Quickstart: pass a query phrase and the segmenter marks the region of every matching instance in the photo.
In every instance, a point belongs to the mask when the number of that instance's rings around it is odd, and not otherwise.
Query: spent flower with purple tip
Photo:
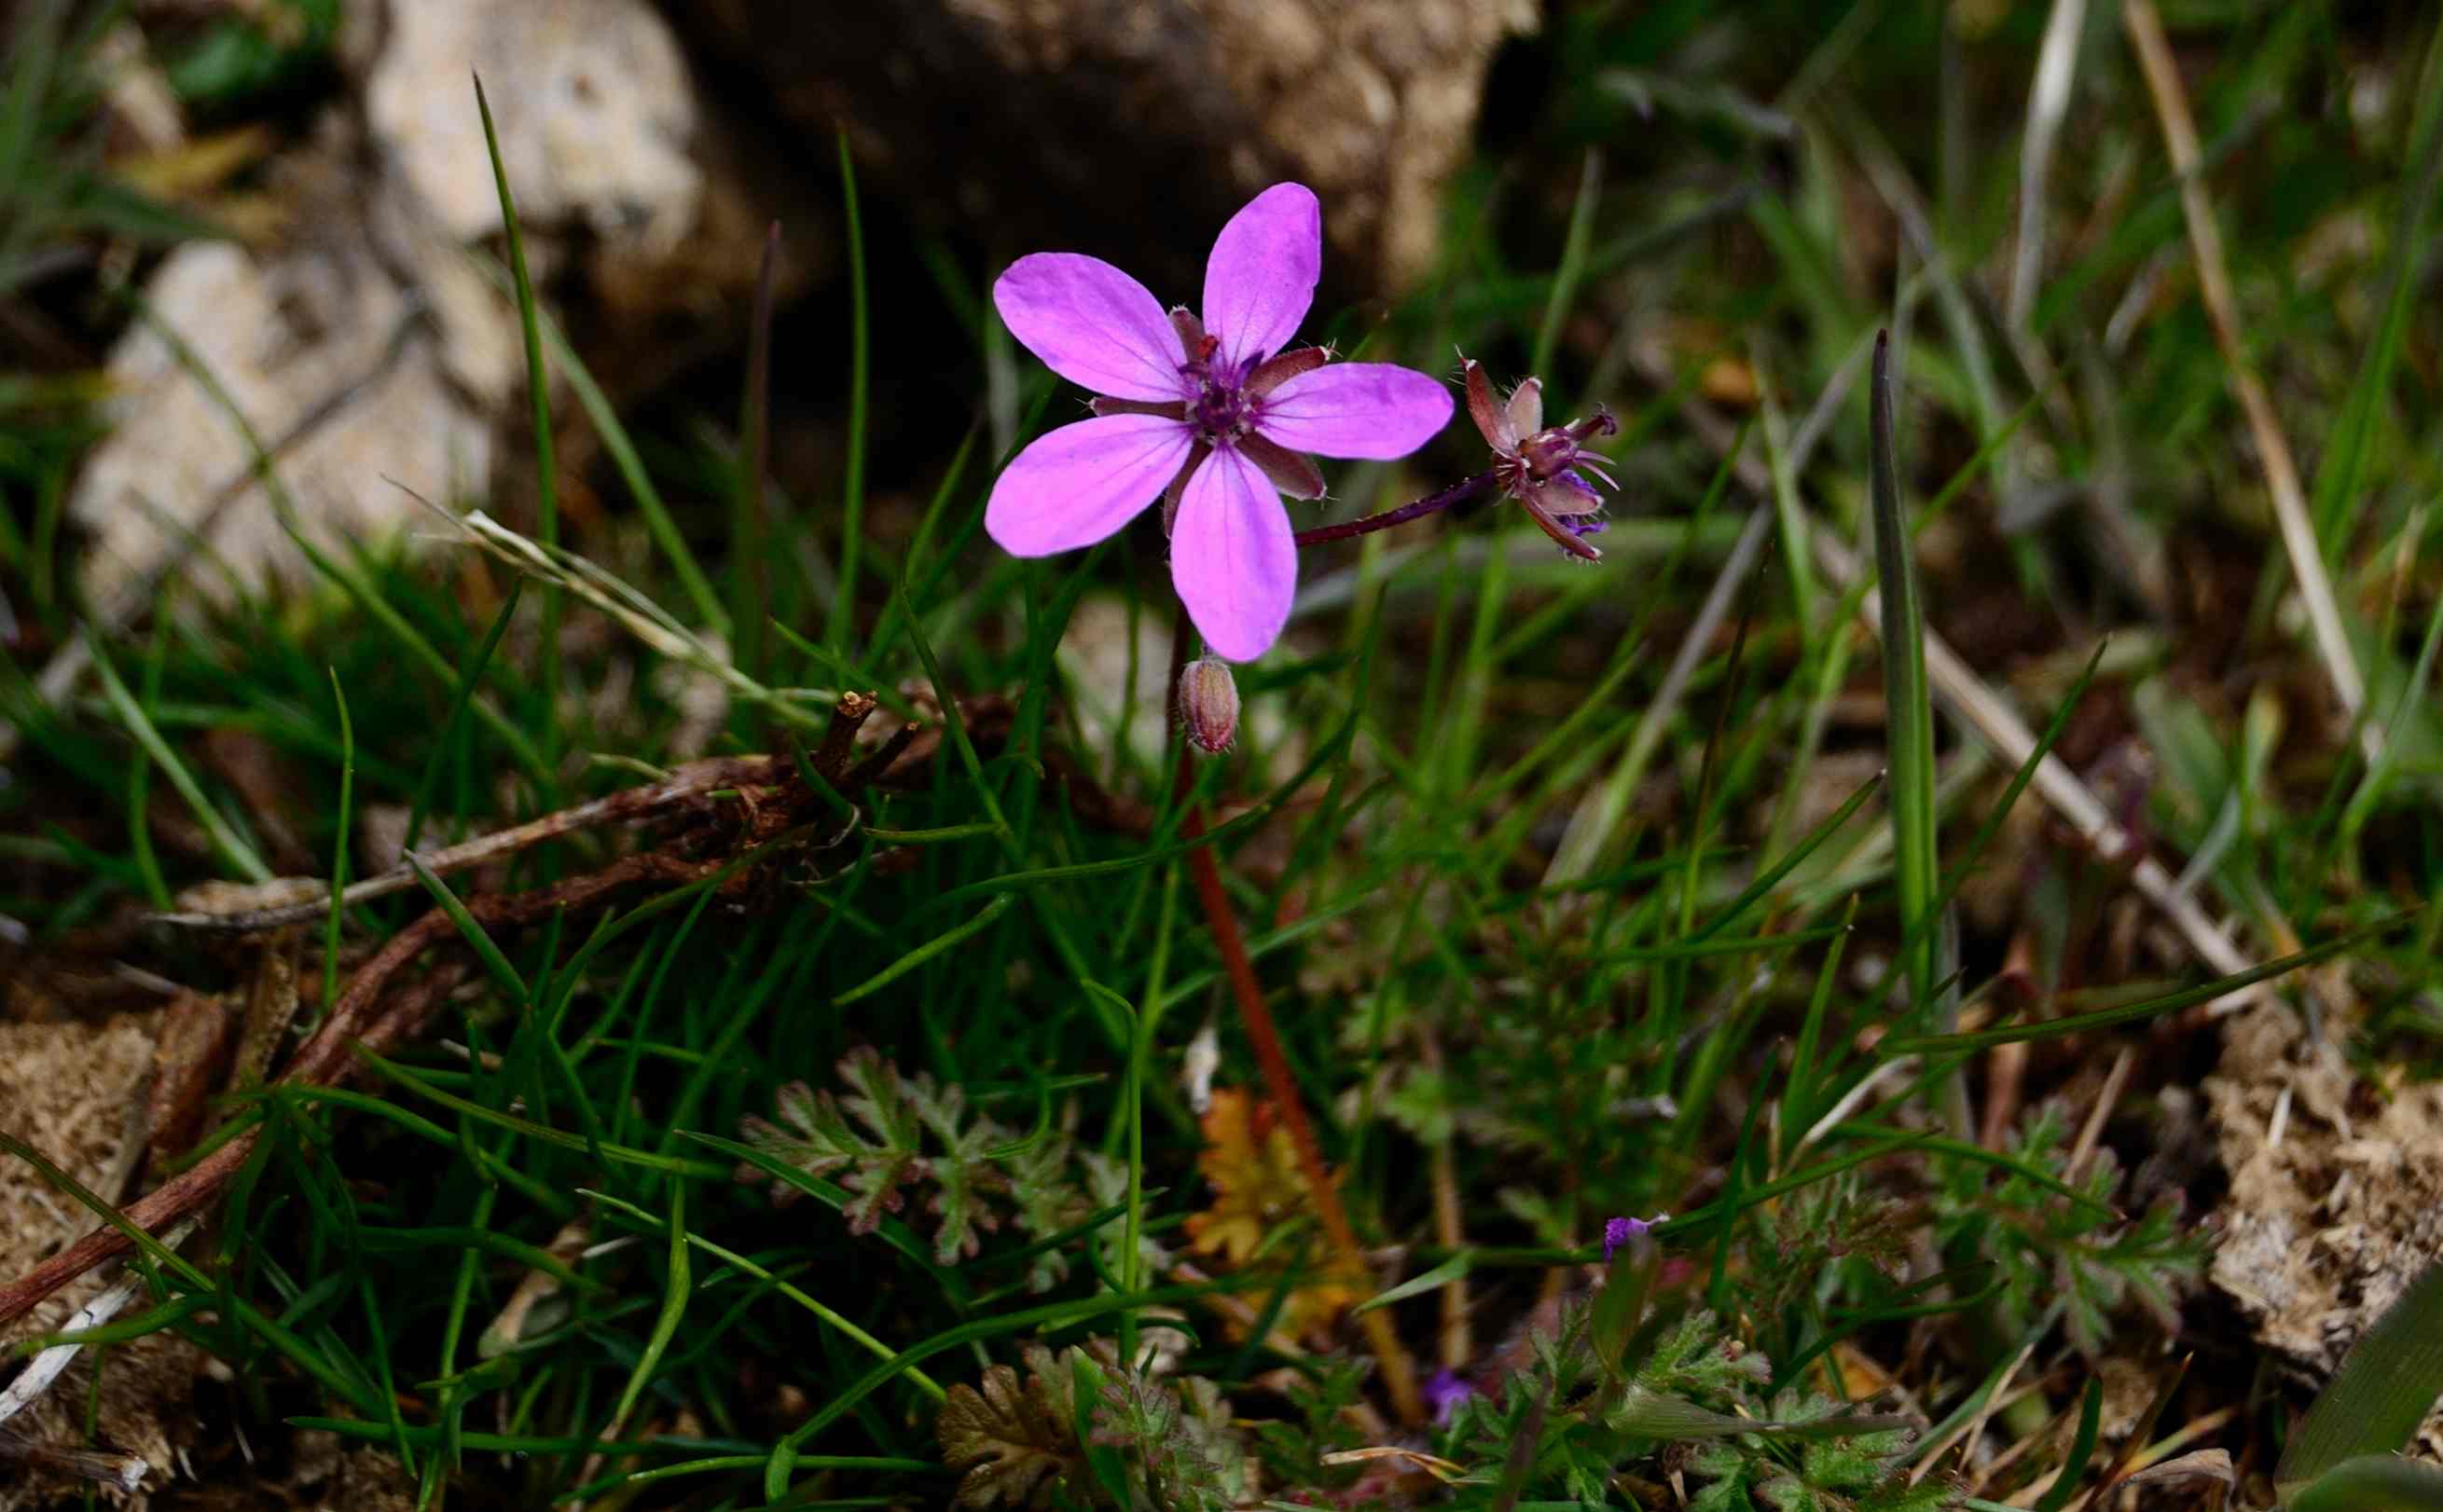
[[[1607,1265],[1611,1263],[1617,1250],[1636,1238],[1646,1234],[1656,1220],[1641,1220],[1625,1216],[1614,1216],[1606,1221],[1604,1235],[1604,1260]]]
[[[1447,1427],[1463,1406],[1475,1394],[1475,1388],[1454,1371],[1445,1368],[1438,1371],[1425,1384],[1423,1394],[1426,1403],[1434,1412],[1434,1422],[1437,1427]]]
[[[1321,209],[1306,186],[1283,182],[1262,191],[1223,227],[1207,260],[1201,317],[1180,306],[1166,314],[1142,283],[1106,262],[1075,253],[1037,253],[1018,260],[995,283],[995,305],[1014,337],[1056,373],[1094,392],[1093,417],[1053,430],[1023,448],[996,482],[984,520],[993,539],[1015,556],[1039,556],[1091,545],[1115,533],[1159,498],[1165,499],[1174,587],[1197,628],[1216,655],[1242,663],[1262,655],[1285,625],[1296,583],[1296,542],[1279,498],[1319,499],[1325,483],[1308,455],[1387,461],[1415,451],[1447,424],[1454,403],[1442,384],[1426,374],[1385,363],[1331,363],[1326,348],[1284,349],[1311,307],[1321,266]]]
[[[1540,379],[1530,377],[1517,384],[1505,401],[1497,397],[1479,362],[1462,359],[1470,413],[1495,456],[1493,474],[1501,492],[1517,501],[1534,522],[1568,554],[1592,562],[1602,554],[1582,538],[1605,528],[1600,513],[1605,501],[1593,481],[1616,490],[1617,483],[1605,469],[1609,459],[1586,447],[1588,440],[1617,433],[1617,421],[1601,407],[1589,417],[1548,428],[1544,425]]]

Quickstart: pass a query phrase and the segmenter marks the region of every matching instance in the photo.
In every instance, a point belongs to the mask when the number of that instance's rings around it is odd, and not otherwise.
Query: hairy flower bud
[[[1181,672],[1177,713],[1192,744],[1209,755],[1226,751],[1236,737],[1240,706],[1234,678],[1227,662],[1208,656],[1187,665]]]

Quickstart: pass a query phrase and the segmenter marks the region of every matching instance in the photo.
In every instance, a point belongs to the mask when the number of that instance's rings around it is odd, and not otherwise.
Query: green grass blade
[[[2298,1488],[2324,1479],[2359,1456],[2397,1454],[2443,1394],[2443,1261],[2430,1264],[2352,1348],[2288,1443],[2275,1471],[2276,1492],[2291,1496],[2294,1508],[2305,1503]],[[2355,1484],[2355,1477],[2344,1476],[2340,1485]],[[2327,1499],[2339,1486],[2326,1486]]]
[[[2351,795],[2338,824],[2338,833],[2344,845],[2359,835],[2380,804],[2397,774],[2407,736],[2415,726],[2443,641],[2443,597],[2436,598],[2405,687],[2386,726],[2388,732],[2381,750]]]
[[[649,534],[669,560],[682,589],[707,627],[726,636],[731,628],[729,618],[643,463],[633,439],[609,398],[548,312],[535,309],[536,323],[555,363],[594,427],[614,467],[631,492]]]
[[[435,902],[449,918],[495,980],[522,1006],[532,1001],[527,984],[498,944],[439,875],[432,870],[421,856],[410,850],[402,857]]]
[[[1995,838],[2044,760],[2058,743],[2095,676],[2109,643],[2099,643],[2082,672],[2013,776],[1938,889],[1932,909],[1907,930],[1895,956],[1864,995],[1867,1001],[1880,1001],[1892,972],[1916,950],[1972,876],[1979,860]]]
[[[558,544],[560,532],[557,470],[547,369],[543,354],[540,314],[511,190],[500,152],[496,130],[479,77],[474,79],[474,89],[505,229],[524,346],[537,466],[536,491],[537,537],[547,551]],[[541,745],[545,763],[556,766],[560,726],[559,716],[560,634],[562,608],[560,589],[546,582],[542,605],[539,677],[543,715]]]
[[[417,847],[445,760],[457,746],[462,727],[485,672],[514,614],[526,579],[520,575],[510,577],[508,592],[472,659],[460,669],[451,704],[415,789],[403,850],[412,851]]]
[[[1806,1377],[1807,1367],[1844,1341],[1870,1329],[1893,1323],[1970,1313],[2002,1294],[2008,1284],[1994,1261],[1977,1261],[1938,1271],[1904,1288],[1892,1304],[1867,1308],[1845,1319],[1796,1354],[1775,1363],[1774,1391]],[[1909,1300],[1949,1287],[1954,1293],[1946,1299],[1912,1304]]]
[[[1474,1267],[1476,1257],[1474,1249],[1462,1249],[1449,1259],[1423,1273],[1387,1288],[1357,1305],[1351,1313],[1362,1313],[1391,1304],[1436,1290],[1469,1274]]]
[[[1587,267],[1594,213],[1603,181],[1603,159],[1599,149],[1588,148],[1582,163],[1581,177],[1558,265],[1553,276],[1530,363],[1529,374],[1540,377],[1549,371],[1557,349],[1560,332]]]
[[[726,1179],[732,1174],[728,1168],[611,1143],[593,1143],[584,1136],[555,1128],[482,1104],[450,1092],[402,1066],[360,1048],[357,1051],[359,1062],[392,1083],[460,1114],[558,1148],[597,1156],[614,1162],[696,1179]]]
[[[1894,828],[1894,871],[1903,929],[1920,937],[1906,962],[1915,1002],[1921,1011],[1934,994],[1937,972],[1932,932],[1924,923],[1933,911],[1937,890],[1935,771],[1931,708],[1924,657],[1923,621],[1907,521],[1901,506],[1894,430],[1895,385],[1887,333],[1879,333],[1874,352],[1871,382],[1870,492],[1881,598],[1883,683],[1890,785],[1888,801]]]
[[[2080,1418],[2068,1454],[2054,1481],[2035,1505],[2034,1512],[2059,1512],[2069,1501],[2093,1453],[2099,1431],[2103,1394],[2103,1383],[2100,1377],[2090,1376],[2083,1400]]]
[[[764,1488],[767,1498],[778,1502],[787,1491],[787,1477],[798,1465],[797,1448],[853,1410],[869,1395],[921,1362],[946,1351],[999,1336],[1064,1329],[1129,1309],[1185,1303],[1226,1290],[1253,1289],[1268,1278],[1243,1275],[1205,1283],[1157,1288],[1137,1294],[1109,1293],[1003,1312],[960,1324],[907,1348],[841,1389],[777,1445],[766,1464]]]
[[[849,413],[841,498],[843,539],[838,578],[826,640],[844,655],[853,627],[862,528],[870,355],[869,299],[858,192],[846,132],[839,133],[837,143],[850,279],[851,330]]]
[[[863,982],[836,996],[835,1007],[844,1006],[872,993],[990,926],[1015,900],[1014,895],[1004,894],[993,900],[972,917],[904,955]]]
[[[2431,38],[2416,98],[2426,102],[2416,113],[2417,135],[2411,150],[2411,166],[2400,181],[2398,211],[2384,275],[2386,291],[2381,319],[2330,435],[2324,459],[2317,473],[2313,513],[2316,535],[2329,556],[2347,533],[2365,479],[2376,434],[2414,309],[2417,269],[2431,249],[2422,227],[2443,179],[2443,113],[2432,103],[2443,90],[2443,26]]]
[[[2443,1469],[2391,1454],[2373,1454],[2347,1459],[2287,1496],[2289,1512],[2439,1512],[2443,1507]]]
[[[1853,892],[1845,902],[1841,922],[1817,974],[1807,1011],[1791,1052],[1783,1098],[1781,1159],[1787,1160],[1794,1152],[1794,1142],[1814,1125],[1814,1091],[1824,1073],[1818,1063],[1830,999],[1858,908],[1858,898]]]
[[[2135,1022],[2195,1006],[2342,954],[2408,921],[2409,916],[2401,916],[2238,973],[2175,993],[2047,1022],[2004,1026],[1983,1030],[1899,1038],[1887,1043],[1890,1054],[1978,1051],[1998,1045],[2059,1037]]]
[[[28,1164],[43,1180],[94,1213],[101,1221],[119,1231],[160,1268],[177,1273],[188,1285],[206,1292],[213,1290],[211,1282],[199,1270],[177,1254],[35,1148],[0,1128],[0,1151]]]
[[[247,842],[235,832],[207,798],[191,772],[173,751],[115,670],[97,635],[88,628],[84,633],[92,661],[112,709],[148,756],[158,766],[191,809],[214,851],[233,871],[253,884],[270,881],[273,874]]]
[[[684,1318],[691,1287],[689,1244],[685,1220],[686,1182],[670,1183],[670,1209],[667,1223],[666,1283],[664,1298],[654,1324],[624,1387],[604,1436],[615,1437],[624,1429],[636,1403],[657,1369],[663,1356]]]
[[[680,1137],[726,1156],[819,1201],[836,1211],[844,1208],[850,1197],[847,1192],[836,1184],[809,1175],[768,1154],[742,1142],[693,1130],[680,1130]],[[949,1273],[933,1262],[931,1249],[901,1219],[886,1217],[874,1234],[946,1285]]]
[[[1691,946],[1706,941],[1769,895],[1777,884],[1852,818],[1862,806],[1884,784],[1880,775],[1865,782],[1782,858],[1755,879],[1710,920],[1688,935],[1683,944]]]
[[[127,803],[128,837],[132,860],[143,881],[145,892],[156,910],[169,910],[174,903],[152,840],[150,805],[152,762],[146,756],[130,763]],[[159,708],[166,640],[170,620],[167,604],[156,605],[151,647],[146,658],[139,706],[156,719]]]

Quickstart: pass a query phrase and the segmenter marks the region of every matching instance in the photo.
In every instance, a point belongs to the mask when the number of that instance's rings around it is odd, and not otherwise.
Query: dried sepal
[[[1166,486],[1163,493],[1163,520],[1166,538],[1171,534],[1187,483],[1210,454],[1212,447],[1200,439],[1192,446],[1187,458]]]
[[[1148,415],[1185,422],[1187,406],[1184,400],[1152,401],[1097,396],[1089,401],[1089,410],[1097,417],[1119,415]]]
[[[1241,455],[1256,465],[1278,492],[1296,500],[1309,501],[1322,498],[1326,490],[1325,479],[1313,461],[1254,431],[1240,438],[1237,446]]]
[[[1515,453],[1520,436],[1511,424],[1507,410],[1496,394],[1481,364],[1474,359],[1463,359],[1464,383],[1470,414],[1488,446],[1499,453]]]
[[[1329,347],[1305,347],[1280,353],[1257,366],[1250,373],[1243,387],[1249,397],[1261,398],[1289,379],[1313,371],[1328,362],[1332,355]]]

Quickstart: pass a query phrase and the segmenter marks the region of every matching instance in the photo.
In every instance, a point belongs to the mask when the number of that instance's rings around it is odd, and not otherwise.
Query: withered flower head
[[[1593,416],[1549,428],[1544,427],[1540,379],[1530,377],[1517,384],[1505,402],[1498,398],[1479,361],[1463,360],[1469,411],[1495,455],[1494,473],[1501,490],[1521,504],[1532,519],[1568,554],[1591,562],[1602,555],[1582,538],[1604,529],[1603,500],[1591,479],[1616,490],[1617,483],[1605,469],[1609,459],[1584,446],[1592,437],[1616,434],[1619,427],[1607,410],[1598,407]]]

